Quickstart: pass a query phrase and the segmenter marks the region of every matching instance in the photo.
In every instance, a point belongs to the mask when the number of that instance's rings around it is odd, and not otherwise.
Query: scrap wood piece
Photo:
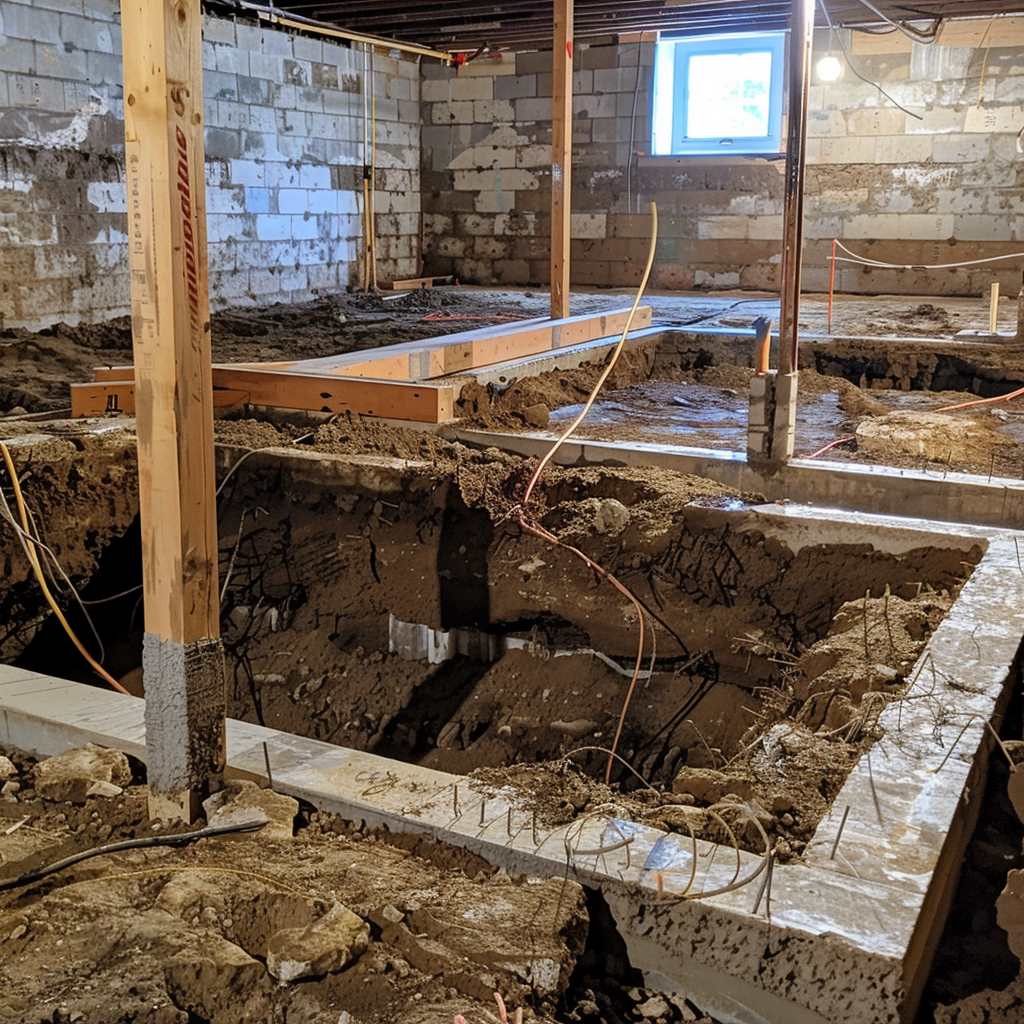
[[[388,287],[394,291],[415,289],[430,288],[434,287],[436,283],[447,283],[453,280],[452,275],[437,275],[406,279],[397,279],[392,281]]]

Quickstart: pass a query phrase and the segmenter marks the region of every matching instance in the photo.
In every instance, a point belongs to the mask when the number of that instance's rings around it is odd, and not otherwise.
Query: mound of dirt
[[[879,461],[889,458],[925,460],[931,462],[950,462],[955,454],[958,462],[985,463],[991,459],[995,450],[1010,443],[1006,437],[998,434],[992,423],[964,413],[948,413],[905,410],[899,410],[859,422],[856,432],[858,450]]]

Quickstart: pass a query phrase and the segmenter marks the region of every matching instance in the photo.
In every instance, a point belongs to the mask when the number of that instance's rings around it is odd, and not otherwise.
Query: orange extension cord
[[[635,298],[616,348],[581,410],[540,461],[532,474],[519,507],[517,522],[522,530],[574,554],[601,578],[605,580],[632,603],[638,615],[639,631],[637,656],[610,750],[605,776],[606,783],[610,782],[611,773],[630,704],[638,682],[642,666],[645,644],[645,610],[633,593],[614,575],[595,562],[580,550],[559,540],[555,535],[528,517],[527,510],[531,495],[543,471],[559,449],[578,427],[589,411],[614,368],[625,346],[628,334],[649,279],[654,259],[658,230],[657,206],[651,201],[652,232],[645,269]]]
[[[9,449],[4,442],[0,440],[0,451],[11,481],[24,538],[26,551],[35,576],[42,592],[53,613],[76,648],[97,675],[116,691],[125,694],[129,692],[94,659],[76,635],[53,596],[43,573],[36,550],[36,539],[31,530],[18,475]]]

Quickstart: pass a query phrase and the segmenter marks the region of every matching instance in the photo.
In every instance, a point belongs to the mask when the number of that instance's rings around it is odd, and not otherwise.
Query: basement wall
[[[363,54],[340,45],[226,20],[206,18],[203,47],[210,289],[213,307],[300,300],[341,289],[358,278],[363,130]],[[42,327],[57,321],[102,320],[130,312],[123,155],[121,34],[114,0],[39,0],[35,3],[0,2],[0,317],[4,326]],[[374,64],[378,132],[377,217],[380,281],[419,273],[419,70],[416,62],[377,55]]]
[[[936,46],[915,45],[898,33],[882,36],[843,32],[857,68],[920,118],[906,115],[848,69],[834,85],[813,81],[810,96],[804,288],[825,290],[832,237],[872,259],[905,264],[947,263],[1024,250],[1024,158],[1015,138],[1024,125],[1024,18],[949,23]],[[759,158],[649,157],[649,115],[654,43],[576,47],[572,220],[573,285],[626,286],[638,284],[649,240],[648,201],[658,203],[660,226],[653,287],[778,289],[784,160]],[[551,91],[550,51],[488,56],[455,73],[438,65],[423,65],[423,203],[427,271],[478,283],[544,284],[549,280]],[[995,273],[1011,295],[1020,287],[1020,261],[978,269],[889,271],[841,265],[837,286],[850,292],[969,295],[986,292]],[[828,51],[828,32],[816,35],[815,60]]]

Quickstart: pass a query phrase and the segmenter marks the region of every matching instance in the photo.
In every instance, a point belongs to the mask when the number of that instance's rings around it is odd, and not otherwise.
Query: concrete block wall
[[[1024,127],[1024,38],[1007,39],[1001,23],[983,46],[910,44],[910,40],[844,35],[859,71],[875,80],[912,113],[902,112],[848,70],[837,84],[813,83],[810,100],[804,287],[810,291],[826,289],[832,237],[874,260],[903,264],[949,263],[1024,250],[1024,160],[1016,136]],[[572,282],[579,285],[620,286],[638,283],[649,240],[648,201],[658,203],[660,226],[653,287],[777,289],[781,250],[783,179],[781,158],[647,157],[653,42],[575,48]],[[424,65],[422,146],[424,230],[428,273],[455,273],[466,282],[540,284],[548,283],[551,108],[550,52],[500,54],[455,72]],[[886,270],[841,264],[837,284],[846,291],[979,295],[996,276],[1014,295],[1020,284],[1020,263],[947,270]],[[816,39],[816,58],[828,49],[827,34]],[[961,41],[971,23],[955,23]]]
[[[342,289],[357,278],[360,246],[364,75],[361,53],[342,45],[234,21],[206,18],[203,47],[208,231],[211,303],[214,307],[300,300]],[[115,0],[0,0],[0,315],[4,326],[40,327],[59,321],[101,320],[130,312],[123,149],[121,37]],[[378,126],[376,203],[380,281],[418,274],[420,245],[419,68],[415,62],[377,55],[373,67]]]

